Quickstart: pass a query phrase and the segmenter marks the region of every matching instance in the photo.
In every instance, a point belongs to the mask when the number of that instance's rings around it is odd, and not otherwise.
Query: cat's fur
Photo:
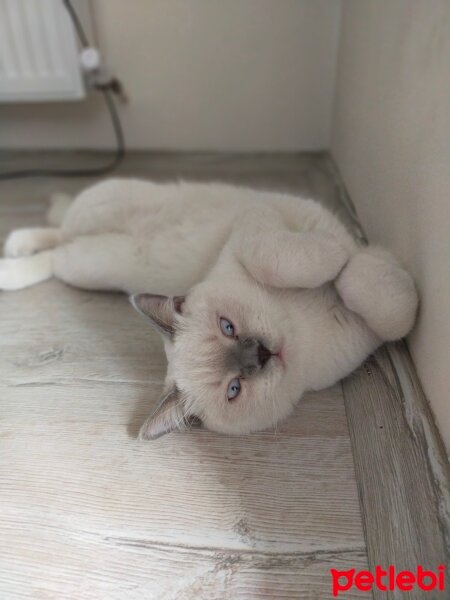
[[[132,295],[132,302],[164,335],[168,366],[164,395],[159,406],[142,427],[141,438],[150,439],[199,419],[208,429],[228,433],[245,433],[270,427],[290,414],[303,392],[327,387],[354,370],[382,341],[400,339],[413,327],[418,297],[412,279],[390,254],[378,248],[359,248],[342,224],[318,203],[280,193],[258,191],[219,184],[174,183],[158,184],[134,180],[108,180],[81,192],[64,213],[62,201],[50,211],[55,228],[13,231],[5,243],[5,258],[0,261],[0,289],[19,289],[54,276],[80,288],[99,290],[120,290]],[[228,401],[227,386],[239,376],[240,395]],[[233,336],[223,333],[221,319],[226,319],[234,325]]]

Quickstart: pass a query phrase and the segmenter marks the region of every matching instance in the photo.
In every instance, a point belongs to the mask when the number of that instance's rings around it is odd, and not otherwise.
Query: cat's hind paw
[[[7,238],[4,245],[4,256],[8,258],[15,258],[28,256],[36,252],[52,248],[60,242],[60,233],[58,229],[54,228],[24,228],[12,231]]]

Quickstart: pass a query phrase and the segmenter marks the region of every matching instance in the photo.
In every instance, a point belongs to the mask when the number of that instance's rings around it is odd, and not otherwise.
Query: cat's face
[[[264,287],[240,281],[238,286],[221,286],[206,282],[200,284],[184,299],[172,299],[144,294],[134,297],[135,306],[149,317],[166,336],[165,342],[168,365],[165,401],[143,427],[142,438],[153,438],[194,419],[198,419],[210,430],[232,434],[246,433],[271,427],[290,413],[302,391],[298,386],[298,362],[290,335],[289,320],[276,294],[268,294]]]

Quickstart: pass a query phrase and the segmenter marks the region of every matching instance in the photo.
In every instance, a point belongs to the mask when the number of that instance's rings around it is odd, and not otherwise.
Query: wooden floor
[[[136,440],[137,429],[159,396],[166,362],[158,336],[139,319],[122,295],[82,292],[52,280],[24,291],[0,294],[0,481],[0,600],[189,600],[332,599],[330,569],[367,569],[368,563],[359,499],[342,385],[304,397],[292,417],[273,432],[231,438],[200,430],[174,434],[146,444]],[[130,157],[121,172],[159,180],[179,178],[225,180],[267,188],[287,189],[322,200],[360,236],[326,156],[318,155],[241,157],[201,156],[182,157],[137,155]],[[48,179],[11,181],[0,185],[0,239],[12,228],[42,223],[48,193],[57,190],[73,191],[86,185],[86,181]],[[345,598],[368,598],[367,592],[347,591]]]

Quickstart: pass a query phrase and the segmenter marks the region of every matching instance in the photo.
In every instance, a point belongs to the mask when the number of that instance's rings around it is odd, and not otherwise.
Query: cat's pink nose
[[[263,344],[259,343],[257,352],[258,360],[259,363],[261,368],[263,368],[272,355],[272,354]]]

